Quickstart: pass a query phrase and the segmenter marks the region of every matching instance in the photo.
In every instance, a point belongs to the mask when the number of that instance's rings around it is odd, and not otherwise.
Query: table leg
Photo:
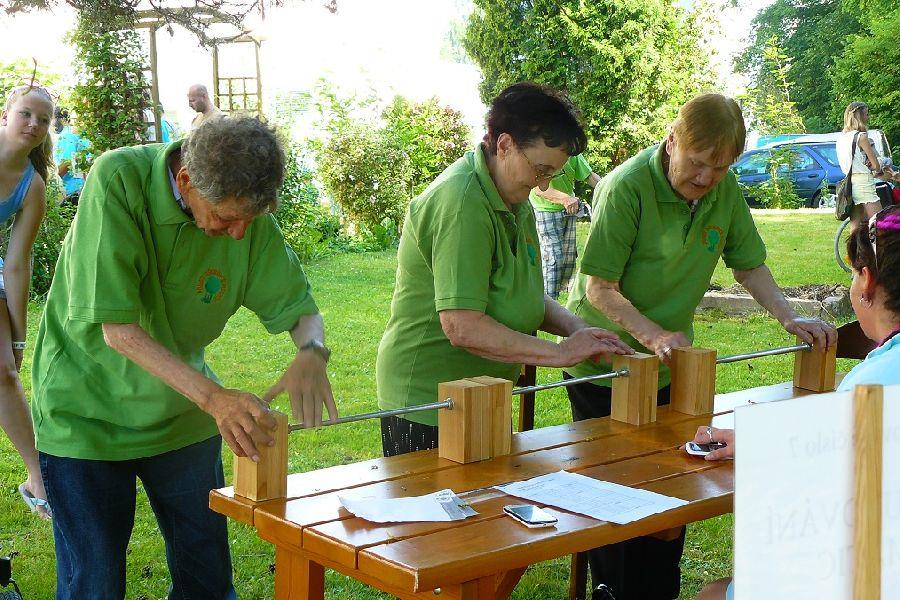
[[[276,600],[324,600],[324,566],[299,556],[289,550],[276,546],[275,596]]]
[[[495,592],[495,597],[499,600],[506,600],[510,595],[526,571],[526,567],[521,568],[508,571],[500,576],[497,581],[497,586]]]
[[[460,585],[460,600],[497,600],[497,593],[498,575],[491,575],[475,580],[466,582]]]
[[[588,552],[580,552],[571,555],[570,583],[569,588],[569,600],[585,600],[587,596],[587,589],[588,556]]]

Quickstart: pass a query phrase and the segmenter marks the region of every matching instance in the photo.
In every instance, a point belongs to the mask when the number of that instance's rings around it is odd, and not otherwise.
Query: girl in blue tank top
[[[31,274],[32,247],[45,211],[45,188],[52,155],[52,143],[48,132],[54,109],[52,98],[45,88],[31,84],[13,89],[0,116],[0,224],[13,220],[6,257],[0,257],[0,377],[0,426],[10,439],[25,463],[28,478],[18,487],[22,498],[31,510],[46,518],[51,516],[41,475],[28,405],[18,375],[26,342],[26,320]]]

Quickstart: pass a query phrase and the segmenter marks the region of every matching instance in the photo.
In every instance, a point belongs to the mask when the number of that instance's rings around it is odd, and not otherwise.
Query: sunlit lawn
[[[396,264],[394,252],[332,256],[307,268],[327,324],[329,343],[335,351],[328,370],[343,414],[376,410],[374,377],[375,351],[388,316]],[[55,585],[52,531],[49,523],[39,521],[27,513],[15,489],[24,478],[24,470],[5,436],[0,437],[0,553],[19,552],[13,571],[27,599],[52,599]],[[755,216],[769,248],[769,263],[779,283],[791,286],[812,283],[847,283],[831,258],[831,237],[837,224],[829,214],[782,214],[762,212]],[[244,310],[233,318],[222,338],[209,349],[209,360],[227,384],[261,394],[274,381],[293,355],[287,336],[269,337],[251,314]],[[377,422],[364,422],[293,435],[290,440],[290,470],[296,472],[376,457],[381,449]],[[165,598],[168,581],[162,542],[145,496],[140,493],[137,517],[128,556],[128,598]],[[690,598],[706,582],[731,572],[731,516],[691,525],[683,565],[683,597]],[[697,344],[718,348],[723,354],[787,344],[788,336],[773,322],[761,315],[738,319],[707,313],[697,317]],[[259,540],[251,529],[233,523],[230,528],[236,583],[241,598],[267,598],[273,595],[273,547]],[[729,391],[788,380],[791,375],[791,358],[783,356],[723,366],[718,372],[718,391]],[[568,558],[532,566],[512,597],[520,599],[567,598]],[[566,422],[571,418],[564,390],[554,390],[538,396],[536,419],[538,427]],[[328,598],[363,599],[385,597],[340,575],[328,573]],[[539,381],[551,381],[560,378],[558,370],[540,369]],[[724,286],[733,283],[728,272],[719,268],[715,280]],[[33,339],[40,308],[33,305],[30,323]],[[28,370],[29,356],[22,375],[26,388],[30,387]],[[231,471],[231,454],[225,451],[226,475]]]

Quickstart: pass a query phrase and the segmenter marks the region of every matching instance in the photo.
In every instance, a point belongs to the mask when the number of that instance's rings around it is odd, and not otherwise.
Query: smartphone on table
[[[700,444],[692,442],[688,442],[685,446],[686,453],[696,456],[705,456],[716,450],[726,447],[728,445],[720,442],[716,442],[705,444]]]
[[[551,527],[557,524],[558,519],[550,513],[536,506],[530,505],[507,505],[502,509],[506,514],[522,524],[530,528]]]

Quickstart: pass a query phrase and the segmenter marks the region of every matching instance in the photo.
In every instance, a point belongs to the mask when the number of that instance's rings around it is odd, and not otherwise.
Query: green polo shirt
[[[747,270],[763,265],[767,253],[732,172],[700,200],[693,218],[688,204],[677,196],[666,178],[662,163],[664,144],[646,149],[618,167],[601,181],[595,190],[593,219],[580,270],[567,307],[592,325],[614,331],[637,350],[646,351],[633,337],[592,306],[586,296],[587,278],[591,275],[619,283],[622,293],[643,315],[667,330],[684,334],[693,340],[693,315],[707,289],[720,255],[730,269]],[[576,377],[609,371],[610,365],[585,362],[566,370]],[[669,384],[669,370],[661,367],[659,387]],[[608,379],[594,383],[609,386]]]
[[[378,349],[376,373],[379,406],[385,410],[436,402],[438,383],[474,376],[488,375],[515,381],[522,366],[489,360],[452,346],[443,331],[438,312],[445,310],[460,309],[481,311],[512,330],[529,333],[537,329],[544,317],[544,291],[534,214],[528,202],[518,203],[509,209],[501,199],[488,170],[483,151],[481,147],[467,153],[444,171],[424,192],[410,203],[398,249],[398,266],[389,322]],[[436,411],[407,415],[409,420],[430,425],[437,425]]]
[[[579,154],[568,159],[564,165],[560,176],[550,180],[550,187],[570,196],[574,195],[574,181],[583,181],[588,179],[592,172],[591,167],[583,156]],[[535,210],[545,212],[558,212],[564,210],[564,206],[542,198],[532,191],[529,197],[531,203]]]
[[[318,312],[297,256],[287,246],[271,214],[254,219],[242,240],[206,236],[177,205],[171,186],[167,159],[180,143],[128,147],[109,152],[98,158],[83,189],[77,215],[64,241],[38,333],[34,357],[32,410],[38,450],[55,456],[103,460],[123,460],[157,455],[207,439],[218,432],[212,416],[105,344],[101,323],[138,323],[148,334],[198,371],[216,379],[204,358],[204,348],[220,335],[229,318],[243,305],[255,312],[270,333],[289,331],[301,316]]]

